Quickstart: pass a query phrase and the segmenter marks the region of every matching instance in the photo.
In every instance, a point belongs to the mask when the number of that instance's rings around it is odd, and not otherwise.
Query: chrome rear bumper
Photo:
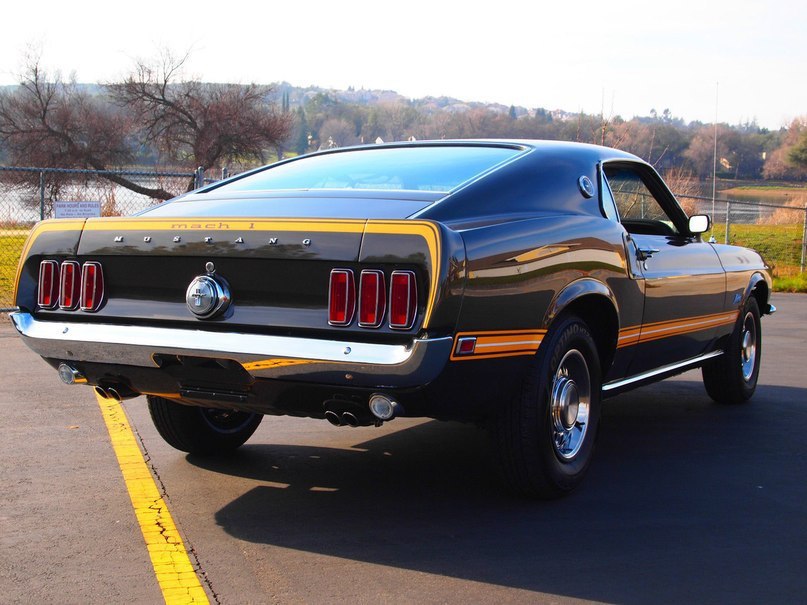
[[[452,338],[416,339],[409,346],[304,338],[109,324],[80,323],[36,320],[30,313],[18,312],[10,315],[11,321],[28,347],[42,357],[65,361],[159,368],[161,357],[194,357],[236,361],[253,377],[336,384],[345,386],[406,388],[424,385],[436,378],[448,360],[452,345]]]

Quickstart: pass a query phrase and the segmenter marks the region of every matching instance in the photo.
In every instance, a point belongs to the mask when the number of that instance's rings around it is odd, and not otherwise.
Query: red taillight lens
[[[394,271],[391,276],[390,299],[390,317],[389,324],[391,328],[398,329],[409,329],[413,324],[415,319],[417,308],[417,291],[415,275],[412,271]]]
[[[328,318],[329,324],[337,326],[345,326],[350,324],[353,318],[355,311],[355,279],[352,271],[345,269],[333,269],[330,274],[329,299],[329,314]]]
[[[44,260],[40,264],[37,299],[38,306],[47,309],[54,308],[58,303],[59,275],[59,266],[57,262],[52,260]]]
[[[100,306],[104,297],[104,285],[103,272],[100,263],[90,261],[83,264],[81,283],[81,302],[80,306],[82,311],[95,312]]]
[[[60,308],[64,310],[73,310],[78,308],[80,300],[81,271],[79,263],[75,261],[64,261],[61,265],[59,304]]]
[[[359,298],[359,326],[364,327],[370,327],[374,328],[380,326],[383,321],[386,308],[386,292],[384,276],[383,272],[376,270],[363,270],[360,275]]]

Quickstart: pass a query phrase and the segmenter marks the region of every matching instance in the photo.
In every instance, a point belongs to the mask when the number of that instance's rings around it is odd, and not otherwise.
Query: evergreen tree
[[[294,150],[298,155],[306,153],[308,150],[309,142],[308,138],[309,134],[309,128],[304,109],[302,107],[298,107],[296,114],[296,135],[294,145]]]

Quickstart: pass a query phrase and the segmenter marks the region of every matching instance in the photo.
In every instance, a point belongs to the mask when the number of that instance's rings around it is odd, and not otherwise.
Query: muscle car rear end
[[[20,264],[14,323],[27,345],[54,367],[65,382],[90,384],[103,396],[122,399],[145,394],[158,431],[171,445],[188,452],[214,454],[243,445],[265,415],[292,415],[326,419],[335,425],[379,425],[400,415],[483,422],[491,427],[506,482],[520,494],[545,497],[561,496],[579,484],[591,460],[602,397],[702,365],[708,392],[719,402],[748,400],[756,387],[761,351],[760,314],[770,313],[768,268],[753,251],[703,242],[707,217],[687,217],[652,168],[634,156],[610,149],[562,143],[482,141],[417,143],[337,150],[289,160],[204,188],[132,218],[44,221],[30,235]]]

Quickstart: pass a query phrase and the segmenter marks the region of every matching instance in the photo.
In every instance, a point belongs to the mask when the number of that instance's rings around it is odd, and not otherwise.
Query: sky
[[[0,84],[16,84],[26,53],[33,49],[46,69],[76,76],[78,82],[111,82],[126,75],[136,60],[153,58],[164,48],[180,56],[190,50],[187,75],[211,82],[269,83],[285,81],[300,87],[390,89],[408,97],[449,96],[466,101],[479,101],[625,117],[667,110],[687,121],[742,123],[753,121],[772,130],[785,126],[795,117],[807,115],[807,2],[788,0],[680,0],[676,3],[633,0],[540,2],[385,0],[217,2],[198,0],[192,3],[146,0],[125,3],[45,0],[30,4],[15,1],[4,6],[0,53]]]

